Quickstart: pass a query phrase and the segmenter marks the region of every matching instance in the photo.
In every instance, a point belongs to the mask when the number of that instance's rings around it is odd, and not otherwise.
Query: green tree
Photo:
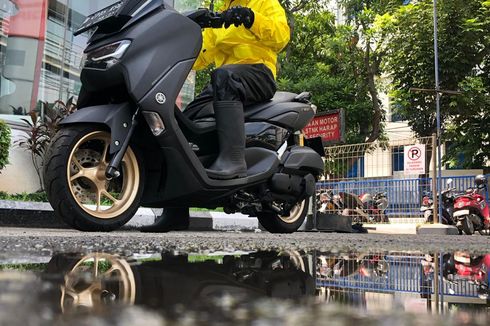
[[[449,143],[447,147],[447,154],[444,160],[451,166],[469,168],[481,168],[490,158],[490,138],[489,134],[490,118],[490,78],[486,78],[482,76],[472,76],[467,78],[459,84],[463,95],[453,101],[464,114],[455,115],[447,126],[445,138]]]
[[[458,98],[443,96],[441,100],[441,116],[444,130],[449,130],[444,135],[446,140],[452,141],[454,150],[449,152],[447,160],[455,162],[456,149],[466,148],[465,166],[481,166],[488,157],[488,141],[486,146],[484,134],[488,140],[488,131],[485,128],[475,130],[474,118],[479,115],[483,117],[488,116],[488,110],[484,98],[488,93],[488,80],[489,33],[489,1],[475,0],[438,0],[439,16],[439,43],[440,89],[453,90],[464,88],[465,93]],[[433,8],[431,0],[421,0],[414,4],[401,7],[390,16],[390,23],[385,25],[385,29],[390,36],[390,44],[385,69],[390,72],[393,79],[393,90],[391,94],[396,112],[406,119],[416,134],[420,136],[429,136],[436,131],[435,98],[434,94],[418,92],[410,92],[411,87],[433,89],[435,84],[434,77],[433,22]],[[478,132],[480,136],[476,137],[473,131]],[[478,160],[472,157],[477,154]]]
[[[349,25],[334,26],[334,16],[321,5],[301,11],[295,14],[295,29],[287,54],[281,57],[281,68],[279,76],[279,85],[281,89],[298,92],[307,90],[313,92],[313,101],[321,111],[343,108],[346,113],[346,139],[347,143],[366,142],[371,142],[383,136],[383,126],[384,114],[378,92],[378,81],[381,61],[384,54],[384,41],[386,37],[383,30],[376,23],[377,11],[383,12],[382,7],[376,7],[376,11],[370,8],[370,2],[366,4],[362,1],[358,1],[360,8],[355,7],[350,3],[343,3],[350,18]]]
[[[9,155],[9,151],[11,139],[11,133],[10,129],[6,123],[4,121],[0,120],[0,171],[9,163],[8,159]]]
[[[388,34],[384,27],[384,18],[391,12],[395,10],[402,4],[402,0],[339,0],[344,8],[348,23],[352,25],[354,29],[359,35],[357,47],[359,49],[362,62],[362,79],[366,84],[368,93],[371,100],[371,114],[369,134],[366,138],[365,142],[372,142],[382,136],[383,131],[384,111],[382,107],[379,95],[377,80],[381,74],[381,65],[386,54]]]

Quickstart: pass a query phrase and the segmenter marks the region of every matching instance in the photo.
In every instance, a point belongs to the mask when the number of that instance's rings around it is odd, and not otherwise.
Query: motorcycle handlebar
[[[220,28],[224,25],[224,20],[221,13],[211,11],[207,8],[203,8],[190,12],[186,16],[195,22],[203,28]]]

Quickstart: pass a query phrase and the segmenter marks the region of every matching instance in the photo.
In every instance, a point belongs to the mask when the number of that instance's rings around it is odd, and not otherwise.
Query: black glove
[[[250,8],[237,6],[238,7],[233,7],[227,10],[222,13],[222,17],[224,22],[224,27],[227,28],[233,24],[237,27],[241,25],[247,28],[253,27],[254,19],[254,12]]]

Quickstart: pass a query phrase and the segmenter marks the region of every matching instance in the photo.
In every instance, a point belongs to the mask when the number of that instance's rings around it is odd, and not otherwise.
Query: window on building
[[[392,166],[393,172],[403,171],[404,169],[404,146],[395,146],[393,147],[392,148]]]
[[[80,76],[80,69],[83,52],[87,41],[87,34],[73,36],[74,31],[80,26],[87,16],[116,2],[117,0],[18,0],[5,2],[0,8],[0,115],[7,115],[6,119],[17,120],[16,115],[24,115],[38,106],[39,101],[43,101],[49,104],[59,100],[66,101],[72,97],[77,98],[81,87]],[[184,106],[194,97],[194,76],[190,75],[181,95],[177,103]],[[189,6],[198,8],[201,2],[197,0],[171,0],[167,3],[187,11]]]
[[[448,170],[452,170],[463,169],[465,168],[463,164],[463,163],[465,159],[465,155],[463,152],[459,152],[456,157],[455,157],[445,164],[445,168]],[[450,150],[453,146],[454,148],[454,143],[450,141],[446,141],[444,145],[446,149],[446,152]]]
[[[390,112],[390,121],[393,122],[397,122],[404,121],[402,114],[400,112],[399,105],[395,104],[392,104]]]
[[[364,157],[360,157],[354,162],[352,166],[349,170],[347,174],[347,178],[359,178],[364,177]]]

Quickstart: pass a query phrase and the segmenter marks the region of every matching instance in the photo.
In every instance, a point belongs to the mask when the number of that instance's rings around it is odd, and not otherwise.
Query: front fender
[[[60,125],[65,126],[65,125],[85,123],[92,123],[103,124],[110,128],[111,134],[110,154],[113,154],[119,150],[128,133],[131,126],[133,111],[131,104],[126,102],[127,103],[115,104],[110,104],[87,107],[78,110],[61,121]]]

